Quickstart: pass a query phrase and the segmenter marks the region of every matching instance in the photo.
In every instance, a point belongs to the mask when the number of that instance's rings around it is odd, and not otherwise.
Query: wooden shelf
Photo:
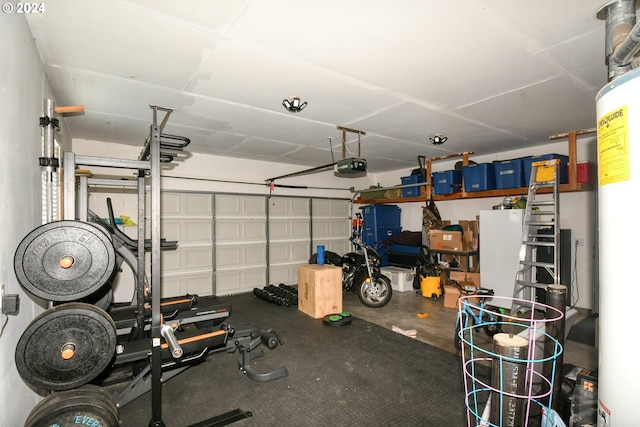
[[[501,197],[517,195],[528,195],[528,187],[514,188],[484,191],[478,192],[461,192],[448,195],[436,195],[430,196],[430,191],[426,192],[425,188],[430,189],[430,183],[426,183],[424,187],[420,187],[420,196],[403,198],[366,200],[364,201],[359,197],[354,200],[354,203],[363,204],[401,203],[418,202],[423,202],[428,200],[441,201],[495,197]],[[573,131],[565,134],[555,135],[550,137],[551,140],[568,137],[568,153],[569,183],[560,185],[559,189],[560,193],[567,192],[593,191],[593,184],[577,183],[577,136],[592,133],[597,129],[587,129],[589,130]],[[463,156],[463,165],[468,165],[468,155],[473,152],[466,152],[457,154],[430,159],[428,159],[426,166],[427,176],[431,176],[431,164],[432,160],[440,160],[456,156]],[[553,190],[552,189],[541,189],[539,193],[547,193]]]
[[[437,201],[443,201],[495,197],[501,197],[519,195],[528,195],[528,187],[514,188],[476,192],[461,192],[448,195],[438,195],[432,196],[432,200]],[[359,197],[353,201],[357,204],[371,204],[423,202],[428,200],[426,193],[415,197],[389,199],[363,200]],[[589,184],[577,183],[576,185],[566,184],[561,184],[559,190],[561,193],[566,192],[574,192],[589,191],[593,190],[593,185]],[[546,193],[551,192],[551,189],[540,189],[537,193]]]

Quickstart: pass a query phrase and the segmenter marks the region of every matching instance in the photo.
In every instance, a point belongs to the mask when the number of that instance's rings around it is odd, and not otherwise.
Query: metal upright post
[[[63,164],[64,196],[63,219],[68,220],[74,220],[76,216],[76,183],[75,179],[76,157],[74,152],[65,152],[63,155]]]
[[[151,280],[150,278],[152,301],[152,381],[152,418],[149,427],[163,427],[162,414],[162,396],[161,341],[161,313],[160,309],[161,297],[161,282],[160,278],[161,268],[160,244],[160,127],[157,123],[157,108],[152,106],[153,114],[153,123],[151,127],[149,144],[150,148],[151,201]],[[144,240],[144,236],[139,236],[138,240]]]
[[[47,98],[44,102],[44,116],[40,118],[40,126],[44,128],[43,137],[43,157],[39,157],[39,163],[43,170],[45,183],[45,202],[43,219],[45,223],[52,222],[54,218],[53,205],[53,175],[56,171],[59,165],[59,161],[54,155],[54,145],[55,131],[58,127],[58,120],[54,117],[55,111],[55,101]]]
[[[136,316],[136,335],[138,339],[142,339],[144,335],[144,324],[145,312],[144,308],[145,302],[145,237],[146,233],[145,214],[145,190],[146,192],[145,183],[146,171],[142,169],[138,171],[137,183],[138,197],[137,203],[138,209],[138,228],[137,251],[137,271],[143,274],[138,273],[136,277],[136,303],[137,307]]]

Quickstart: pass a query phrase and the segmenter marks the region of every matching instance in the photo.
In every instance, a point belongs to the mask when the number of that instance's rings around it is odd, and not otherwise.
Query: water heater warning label
[[[603,115],[598,121],[598,142],[599,182],[601,186],[608,184],[629,180],[630,176],[629,144],[628,137],[627,105]]]

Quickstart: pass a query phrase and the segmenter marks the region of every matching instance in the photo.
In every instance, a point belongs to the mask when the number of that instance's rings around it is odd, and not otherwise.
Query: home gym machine
[[[167,242],[160,238],[160,164],[171,162],[190,141],[185,138],[162,134],[163,129],[172,110],[152,105],[153,119],[148,138],[138,160],[115,159],[81,156],[68,152],[64,154],[64,220],[50,220],[27,235],[18,246],[14,259],[15,274],[26,291],[49,302],[49,308],[29,324],[18,342],[15,355],[16,365],[21,376],[33,388],[51,392],[30,414],[26,426],[65,424],[68,417],[81,415],[105,426],[119,426],[117,409],[151,390],[151,427],[165,426],[162,417],[162,384],[213,352],[239,350],[238,366],[241,372],[253,381],[269,381],[289,375],[285,367],[262,373],[250,368],[251,361],[263,355],[262,343],[272,350],[283,342],[274,330],[265,331],[248,324],[230,324],[225,322],[231,311],[230,306],[218,303],[214,298],[192,296],[161,299],[161,249],[175,248],[178,242]],[[150,214],[151,239],[132,239],[118,231],[114,222],[98,224],[88,209],[88,177],[81,175],[78,198],[76,192],[76,169],[78,165],[138,170],[137,181],[116,181],[119,187],[130,185],[137,188],[138,212],[138,236],[145,236],[145,199],[148,181],[151,195]],[[130,307],[119,311],[107,301],[101,307],[85,300],[111,284],[123,261],[131,265],[136,279],[135,294]],[[136,365],[132,380],[125,389],[113,395],[89,383],[115,367]],[[196,424],[200,426],[226,425],[248,417],[252,413],[237,409]],[[151,256],[151,273],[148,278],[145,272],[145,256],[148,251]],[[43,126],[57,126],[56,120],[47,120]],[[162,124],[158,124],[158,112],[165,112]],[[95,184],[115,185],[103,180]]]

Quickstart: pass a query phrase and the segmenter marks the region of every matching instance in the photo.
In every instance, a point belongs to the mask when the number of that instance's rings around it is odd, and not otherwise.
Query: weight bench
[[[193,365],[202,362],[209,354],[224,351],[234,353],[237,349],[240,354],[238,361],[239,370],[253,381],[266,382],[288,376],[288,371],[286,367],[282,367],[266,372],[259,372],[250,367],[250,363],[265,354],[261,346],[265,345],[271,350],[284,343],[274,330],[264,331],[249,324],[244,323],[237,326],[225,324],[218,328],[199,328],[192,330],[181,330],[177,332],[170,331],[170,326],[163,327],[163,336],[166,342],[161,345],[162,361],[162,382],[164,383]],[[138,372],[124,389],[114,395],[118,407],[122,407],[151,390],[151,363],[146,363],[143,369]],[[151,343],[151,339],[143,339],[126,343],[118,346],[113,366],[133,364],[148,359]]]

